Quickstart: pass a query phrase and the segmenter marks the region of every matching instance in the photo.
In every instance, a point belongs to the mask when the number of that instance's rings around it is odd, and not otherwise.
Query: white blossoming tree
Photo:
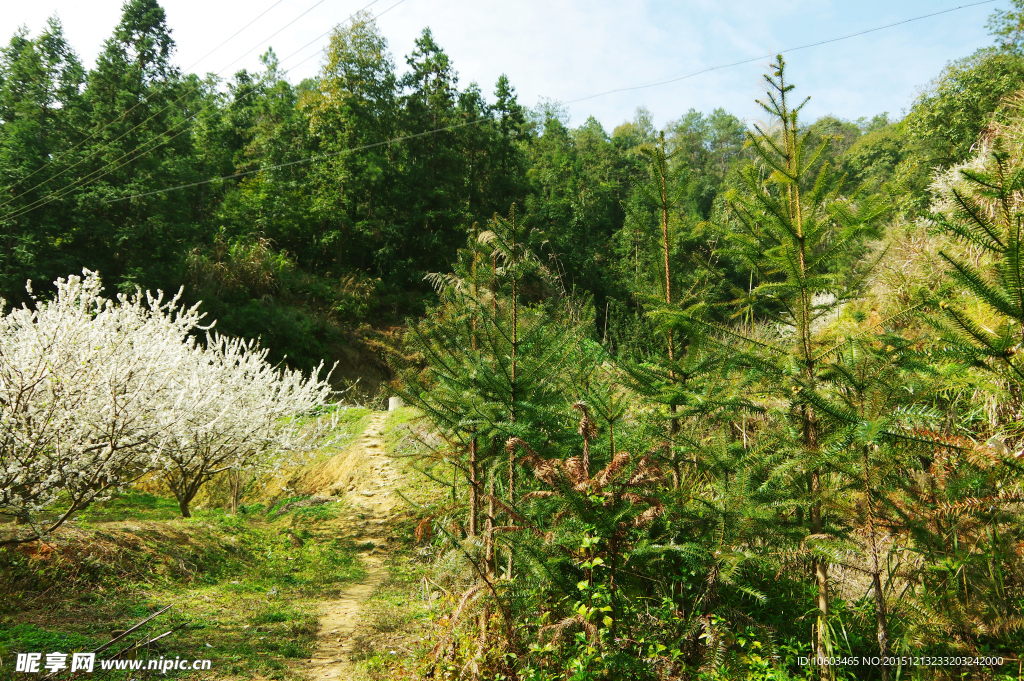
[[[200,325],[201,317],[195,308],[181,309],[177,299],[165,303],[161,296],[119,296],[115,301],[101,296],[100,280],[94,272],[84,271],[85,276],[58,280],[56,297],[47,302],[34,297],[32,305],[15,309],[0,318],[0,514],[12,516],[29,529],[4,542],[29,541],[45,534],[110,489],[131,482],[152,468],[174,421],[194,405],[183,395],[175,413],[168,413],[168,395],[174,391],[178,365],[188,357],[189,334]],[[41,526],[39,514],[60,502],[61,512]]]
[[[325,381],[275,369],[266,362],[266,352],[246,343],[209,335],[207,346],[196,341],[195,332],[204,329],[198,308],[179,305],[179,295],[165,302],[162,293],[104,298],[98,274],[85,270],[84,276],[58,280],[56,294],[50,301],[33,297],[32,303],[0,316],[0,515],[18,520],[15,530],[0,538],[0,545],[37,540],[98,498],[153,471],[162,471],[185,453],[234,451],[233,457],[209,458],[213,466],[251,466],[269,457],[275,447],[311,447],[324,428],[302,426],[296,418],[325,405],[330,393]],[[215,468],[193,460],[182,467],[196,490]]]
[[[322,364],[310,378],[304,378],[301,372],[275,368],[265,359],[268,351],[254,342],[211,334],[205,346],[199,346],[183,374],[183,382],[203,392],[207,399],[186,418],[176,421],[172,428],[173,434],[161,452],[160,476],[176,496],[183,516],[190,517],[189,506],[203,484],[224,471],[265,471],[279,466],[284,452],[300,453],[321,446],[323,435],[331,429],[331,423],[323,419],[303,419],[322,410],[332,393],[328,380],[318,380]]]

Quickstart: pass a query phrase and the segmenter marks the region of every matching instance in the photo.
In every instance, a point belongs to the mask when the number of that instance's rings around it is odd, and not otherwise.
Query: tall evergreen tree
[[[497,132],[491,151],[494,177],[488,192],[492,205],[492,213],[507,214],[514,202],[522,205],[527,188],[526,181],[527,169],[525,151],[522,146],[529,138],[525,108],[518,102],[517,95],[507,76],[502,73],[495,86],[495,102],[491,108],[492,115],[496,118]]]
[[[59,19],[50,18],[45,29],[36,39],[30,39],[26,31],[20,30],[0,53],[0,182],[5,191],[0,203],[0,230],[5,234],[0,263],[0,295],[11,302],[25,301],[24,282],[28,279],[51,281],[64,273],[67,265],[54,245],[66,234],[69,203],[63,200],[52,201],[49,193],[60,186],[60,175],[74,162],[70,153],[79,140],[74,127],[81,103],[81,87],[86,75],[77,56],[65,40]]]
[[[277,247],[293,254],[304,267],[314,270],[324,262],[334,262],[333,252],[325,257],[322,240],[329,232],[322,221],[316,231],[309,230],[315,219],[314,205],[316,191],[308,190],[318,169],[302,162],[315,154],[307,118],[299,108],[299,92],[288,80],[273,49],[269,49],[259,58],[265,69],[258,73],[239,72],[229,87],[232,98],[226,116],[233,131],[233,160],[235,172],[249,173],[227,192],[217,216],[232,237],[247,239],[255,235],[272,240]]]
[[[403,176],[396,198],[401,209],[399,230],[390,236],[388,245],[397,269],[394,274],[409,281],[418,281],[425,272],[441,270],[464,239],[467,215],[463,190],[465,163],[461,153],[457,131],[441,131],[467,121],[460,115],[456,73],[448,56],[436,42],[430,30],[425,28],[406,60],[409,70],[402,79],[402,130],[407,135],[422,135],[404,142],[402,149]]]
[[[90,138],[75,184],[83,188],[77,192],[78,220],[69,247],[81,263],[100,270],[112,284],[131,291],[137,285],[170,287],[181,278],[180,263],[195,235],[187,212],[188,192],[136,199],[129,197],[196,178],[192,165],[191,106],[195,101],[183,87],[180,75],[170,60],[174,47],[163,9],[156,0],[132,0],[124,5],[122,17],[112,36],[106,40],[83,94],[87,111],[82,128]]]
[[[315,141],[317,153],[335,155],[317,164],[311,172],[320,227],[318,239],[324,254],[323,263],[364,269],[383,274],[388,272],[386,236],[393,228],[395,206],[388,201],[395,182],[395,149],[387,145],[346,153],[347,150],[380,143],[395,136],[397,129],[397,81],[387,43],[369,14],[357,14],[348,26],[335,28],[316,86],[302,98],[301,107],[308,119],[310,137]]]
[[[860,281],[835,275],[835,261],[863,235],[873,233],[884,214],[882,207],[868,200],[856,202],[841,194],[842,178],[827,164],[817,164],[827,142],[808,148],[810,132],[802,131],[797,118],[806,101],[794,106],[790,94],[794,87],[785,80],[785,63],[779,55],[767,80],[768,99],[758,104],[779,124],[777,129],[757,127],[747,137],[758,161],[742,171],[742,189],[729,194],[731,213],[736,223],[731,237],[738,252],[750,266],[753,284],[749,295],[784,332],[777,338],[760,338],[729,331],[749,351],[744,355],[749,367],[763,371],[767,383],[787,405],[785,415],[797,437],[794,465],[786,463],[780,470],[799,471],[791,481],[804,493],[801,503],[807,504],[809,520],[806,530],[810,543],[822,542],[812,561],[811,569],[817,592],[818,619],[815,629],[815,655],[826,661],[834,650],[830,635],[830,589],[827,542],[836,520],[826,517],[830,480],[829,460],[821,448],[825,434],[814,400],[823,372],[831,362],[830,347],[820,335],[823,325],[844,303],[861,295]],[[834,671],[824,662],[820,674],[832,679]]]
[[[511,451],[504,457],[506,441],[515,436],[534,443],[542,455],[553,456],[564,419],[566,370],[580,340],[581,323],[570,300],[560,299],[548,275],[528,247],[524,228],[512,212],[508,219],[496,217],[489,225],[492,229],[478,233],[460,253],[452,275],[432,275],[442,304],[409,332],[408,344],[417,363],[400,367],[403,381],[391,384],[408,402],[421,408],[446,438],[450,449],[440,453],[464,474],[469,489],[467,521],[473,535],[479,528],[477,503],[486,496],[493,502],[498,495],[507,508],[516,505],[516,472],[520,467]],[[485,555],[490,573],[495,573],[494,503],[489,503],[485,534]],[[539,293],[545,300],[529,303]]]

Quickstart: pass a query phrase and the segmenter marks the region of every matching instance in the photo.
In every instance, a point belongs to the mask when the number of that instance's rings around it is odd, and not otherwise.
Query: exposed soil
[[[399,475],[386,455],[382,436],[387,413],[374,414],[364,433],[346,450],[325,463],[306,484],[310,492],[337,496],[344,494],[353,512],[348,518],[338,520],[338,530],[354,538],[367,549],[361,555],[368,573],[364,580],[348,588],[339,598],[321,603],[317,646],[313,658],[304,663],[307,678],[318,681],[350,679],[354,668],[351,658],[356,640],[364,623],[360,617],[361,606],[388,577],[386,563],[390,521],[396,509],[402,502],[397,493]]]

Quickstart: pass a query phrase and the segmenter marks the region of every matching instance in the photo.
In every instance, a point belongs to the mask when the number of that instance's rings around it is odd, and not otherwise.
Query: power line
[[[322,4],[326,0],[319,0],[315,4],[287,24],[276,31],[269,37],[261,41],[248,51],[232,62],[218,73],[218,75],[232,66],[258,48],[279,34],[317,7]],[[372,0],[375,2],[379,0]]]
[[[84,185],[103,178],[162,145],[168,143],[188,131],[187,127],[147,150],[143,154],[136,156],[137,149],[127,153],[103,167],[65,187],[55,190],[46,196],[27,206],[3,216],[0,221],[16,218],[35,209],[64,197]],[[133,157],[114,167],[110,167],[129,156]],[[169,133],[173,128],[161,134],[162,135]],[[144,144],[153,142],[154,138]]]
[[[182,70],[188,72],[212,54],[236,37],[246,29],[284,1],[285,0],[278,0],[274,4],[255,18],[207,53],[191,65]]]
[[[620,92],[649,88],[680,81],[717,70],[750,63],[775,56],[773,53],[730,63],[715,66],[684,75],[660,81],[639,85],[619,88],[565,102],[565,104],[572,104]],[[796,51],[840,41],[878,31],[971,7],[997,2],[999,0],[983,0],[976,2],[924,15],[838,37],[796,47],[779,50],[779,54]]]
[[[261,168],[158,190],[102,201],[106,204],[155,195],[241,177],[249,175],[316,161],[387,145],[479,124],[483,122],[493,122],[492,118],[481,118],[468,122],[399,137],[379,142],[359,146],[338,151]]]
[[[303,46],[288,56],[282,59],[282,63],[293,56],[299,53],[307,47],[333,32],[333,27],[330,31],[326,32],[312,41]],[[310,59],[324,52],[328,48],[326,46],[311,54],[290,68],[293,69],[303,64]],[[376,19],[382,16],[407,0],[398,0],[398,1],[374,17]]]
[[[19,210],[7,215],[0,219],[6,219],[15,218],[36,208],[56,200],[62,198],[75,189],[77,185],[90,183],[108,175],[123,167],[132,161],[145,155],[162,145],[180,136],[185,131],[184,129],[166,140],[145,151],[142,155],[136,156],[138,149],[132,151],[125,154],[90,174],[63,188],[55,191],[41,199],[37,200],[38,205],[32,204]],[[447,128],[443,128],[408,136],[394,140],[390,140],[385,142],[369,144],[355,149],[345,150],[326,155],[313,159],[304,159],[266,168],[238,173],[231,175],[190,184],[164,190],[159,190],[144,194],[144,196],[179,189],[206,184],[220,180],[240,177],[257,172],[261,172],[265,170],[270,170],[300,163],[304,163],[331,157],[352,151],[357,151],[395,142],[422,136],[439,132],[446,130],[450,130],[475,124],[488,119],[481,119],[474,122],[461,124]],[[144,143],[143,146],[147,145],[158,137],[169,132],[179,125],[189,122],[187,118],[180,123],[165,132],[160,134]],[[398,1],[376,16],[382,16],[407,0],[398,0]],[[129,155],[134,157],[112,168],[109,167],[128,157]],[[379,0],[374,0],[359,11],[364,11],[377,2]],[[124,199],[114,199],[105,201],[103,203],[111,203],[119,201]],[[313,42],[315,40],[299,49],[296,53],[300,51]],[[210,106],[210,104],[200,110],[196,115]],[[307,57],[305,61],[319,53],[319,52]],[[326,33],[316,39],[318,40],[328,33]],[[356,14],[352,14],[349,19],[353,18]],[[136,198],[134,196],[124,198]],[[94,177],[98,173],[103,173]],[[105,170],[108,172],[103,172]]]
[[[62,158],[90,140],[114,123],[122,119],[144,103],[146,100],[138,102],[119,116],[106,124],[49,162],[42,165],[28,175],[27,175],[5,189],[10,190],[33,176],[44,168],[48,167],[54,162]],[[225,40],[212,50],[184,70],[189,71],[196,65],[200,63],[207,57],[238,35],[285,0],[278,0],[274,4],[236,32],[232,36]],[[5,206],[46,183],[54,179],[64,172],[49,178],[3,203],[0,207]],[[77,167],[77,163],[70,167]],[[143,122],[148,122],[152,117]],[[123,135],[116,139],[120,140]]]
[[[345,154],[425,136],[481,123],[493,119],[483,118],[474,121],[415,134],[404,136],[323,155],[319,155],[264,168],[247,171],[210,179],[108,200],[102,203],[111,203],[165,193],[225,180],[241,177],[256,173],[305,163],[309,163]],[[837,37],[779,51],[780,53],[791,52],[836,42],[963,9],[991,3],[998,0],[981,0],[976,2],[911,18],[897,22]],[[619,92],[648,88],[675,82],[713,71],[753,62],[773,56],[769,54],[707,68],[700,71],[661,81],[615,89],[565,102],[571,104]],[[0,220],[16,217],[39,206],[31,205],[21,210],[4,216]],[[406,0],[401,0],[384,12],[389,11]],[[101,176],[102,177],[117,169],[115,168]],[[372,0],[371,5],[379,0]]]
[[[305,49],[310,45],[331,34],[335,29],[333,26],[332,28],[307,43],[280,60],[282,64]],[[379,0],[374,0],[359,11],[365,11]]]
[[[254,46],[219,71],[216,75],[220,75],[229,68],[258,48],[279,34],[321,4],[327,0],[319,0],[315,4],[287,24],[276,31],[268,37],[262,40]],[[65,168],[56,174],[0,204],[0,208],[6,206],[29,193],[62,175],[93,157],[96,153],[96,150],[85,155],[75,163]],[[151,115],[146,119],[127,130],[115,139],[107,143],[108,146],[122,139],[129,134],[176,104],[186,97],[196,92],[200,86],[198,85],[183,93],[177,98],[158,111]],[[56,160],[66,155],[97,135],[110,126],[122,119],[145,102],[140,101],[120,116],[105,124],[98,130],[72,148],[62,154]],[[11,186],[12,188],[25,179],[51,164],[48,163],[43,165],[31,174]],[[200,112],[208,108],[212,104],[209,104],[201,109]],[[214,51],[227,42],[227,40],[220,44]],[[252,24],[256,20],[252,20],[246,27]],[[236,35],[246,28],[244,27],[234,35]],[[48,197],[43,197],[43,199],[37,199],[38,202]],[[260,15],[261,16],[270,10],[269,9]],[[371,4],[379,0],[373,0]]]
[[[108,171],[103,173],[109,167],[128,156],[137,154],[138,148],[125,154],[104,166],[62,188],[51,192],[28,205],[3,216],[0,220],[5,220],[19,216],[67,195],[67,189],[85,185],[106,176],[128,163],[123,163]],[[320,0],[318,2],[287,24],[249,50],[222,69],[217,75],[219,75],[243,58],[293,24],[325,1]],[[0,204],[1,208],[79,165],[95,155],[94,151],[70,166],[39,184]],[[198,86],[184,93],[159,111],[130,129],[108,144],[118,141],[142,125],[151,120],[190,94],[198,90]],[[143,147],[177,127],[191,122],[191,118],[186,118],[167,130],[157,135],[139,145]],[[193,118],[213,106],[216,102],[210,102],[193,114]],[[140,158],[159,147],[159,144],[149,149],[144,153],[134,158]],[[364,11],[380,0],[372,0],[369,4],[358,11]],[[120,119],[116,119],[105,125],[104,129],[115,122]],[[179,137],[180,132],[164,142]],[[389,10],[405,1],[401,1],[392,6]],[[354,17],[354,12],[346,21]]]

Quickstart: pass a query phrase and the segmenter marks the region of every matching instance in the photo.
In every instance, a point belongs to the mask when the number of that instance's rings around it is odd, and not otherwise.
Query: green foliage
[[[400,412],[386,445],[443,488],[415,530],[449,610],[435,630],[433,606],[416,609],[415,624],[436,635],[425,667],[494,679],[806,679],[799,656],[895,653],[1011,654],[1021,647],[1020,470],[1024,325],[1019,249],[1024,68],[1020,0],[993,14],[989,27],[999,44],[949,64],[899,122],[888,117],[801,120],[780,58],[768,78],[767,125],[747,126],[723,109],[690,110],[658,131],[647,108],[610,131],[592,117],[575,126],[557,102],[524,110],[507,76],[488,94],[475,84],[460,85],[455,65],[429,29],[419,35],[399,77],[386,38],[366,13],[334,30],[318,76],[293,84],[269,49],[258,72],[239,71],[226,82],[177,71],[165,14],[155,0],[132,0],[91,71],[83,68],[55,19],[36,37],[21,29],[0,52],[0,296],[17,305],[29,277],[41,284],[88,265],[119,290],[184,286],[226,333],[262,338],[277,359],[309,370],[323,358],[348,358],[372,324],[383,328],[395,374],[391,389],[417,408]],[[306,540],[316,523],[331,523],[339,508],[294,499],[244,506],[234,519],[207,509],[170,540],[140,528],[115,547],[97,526],[123,516],[149,524],[175,515],[168,499],[135,492],[86,509],[77,519],[105,559],[45,560],[4,551],[0,590],[40,593],[60,581],[124,591],[144,580],[255,604],[240,621],[290,638],[234,645],[229,657],[277,655],[256,673],[284,674],[283,658],[308,654],[313,617],[268,596],[273,591],[328,590],[361,574],[347,539],[294,546],[272,527],[289,523]],[[396,601],[378,602],[369,620],[380,638],[413,623]],[[4,624],[0,648],[56,641],[49,629]],[[365,648],[367,665],[381,679],[395,667],[377,643]],[[882,669],[830,668],[825,676],[888,678]],[[238,173],[235,178],[154,195],[160,189]],[[118,616],[143,616],[153,603],[136,598]]]
[[[27,651],[74,651],[91,650],[98,647],[102,640],[95,637],[72,633],[65,633],[50,631],[32,624],[21,623],[0,628],[0,655],[7,660],[14,658],[15,653]]]
[[[745,158],[744,149],[745,127],[739,119],[722,109],[717,109],[707,115],[692,109],[678,121],[668,124],[668,141],[673,153],[679,153],[684,164],[691,169],[693,178],[689,189],[690,199],[703,219],[710,217],[713,202],[729,171]]]
[[[62,224],[68,207],[62,202],[45,203],[45,196],[53,188],[50,183],[67,171],[73,158],[67,157],[77,138],[74,123],[82,108],[80,89],[86,75],[77,56],[65,40],[60,22],[52,17],[43,32],[33,41],[24,30],[16,33],[0,54],[0,161],[0,182],[11,191],[0,204],[0,212],[7,217],[2,221],[4,246],[0,261],[0,290],[10,302],[25,302],[24,280],[48,276],[54,267],[63,268],[69,264],[56,247],[66,228]],[[19,212],[37,204],[39,209],[29,217]],[[56,159],[52,164],[45,163],[50,156]]]
[[[1011,0],[1010,5],[1012,9],[1008,10],[997,9],[990,17],[986,25],[992,35],[996,37],[1003,47],[1019,50],[1024,42],[1024,4],[1019,0]]]
[[[965,361],[998,373],[1013,384],[1020,385],[1024,380],[1024,370],[1018,357],[1020,330],[1024,324],[1024,256],[1022,252],[1021,227],[1023,216],[1015,207],[1015,196],[1024,189],[1024,170],[1011,166],[1007,152],[996,149],[984,169],[960,168],[963,185],[952,187],[947,210],[936,215],[938,225],[984,254],[984,264],[976,264],[946,252],[940,253],[951,267],[951,275],[961,290],[970,292],[981,304],[980,309],[967,309],[962,305],[943,301],[940,305],[948,320],[946,338],[954,343]]]
[[[526,231],[513,210],[507,220],[496,216],[487,232],[478,233],[460,253],[454,275],[433,275],[442,303],[428,318],[411,327],[406,343],[412,361],[398,363],[403,381],[392,386],[409,403],[422,410],[443,435],[449,446],[437,452],[437,457],[453,461],[472,490],[470,534],[476,533],[477,493],[484,477],[496,478],[503,444],[513,436],[543,443],[545,449],[554,445],[563,421],[556,408],[565,404],[561,387],[568,381],[567,366],[581,338],[581,321],[572,300],[551,299],[530,304],[530,300],[551,294],[553,281],[527,246]],[[506,493],[511,494],[515,469],[511,461]]]
[[[1001,100],[1024,87],[1024,56],[1015,52],[987,47],[961,60],[949,63],[943,72],[917,100],[903,123],[911,140],[922,145],[922,151],[930,167],[961,162],[967,158],[978,137],[990,121]]]
[[[909,156],[910,152],[908,141],[901,133],[897,124],[887,124],[870,129],[856,139],[842,154],[839,160],[851,186],[863,188],[873,192],[880,192],[896,171],[897,166]],[[923,187],[918,187],[918,193],[923,193]]]

